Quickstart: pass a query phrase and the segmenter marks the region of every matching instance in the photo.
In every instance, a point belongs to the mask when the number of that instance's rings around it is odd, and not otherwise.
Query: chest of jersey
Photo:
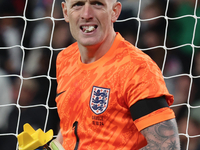
[[[62,127],[64,130],[68,130],[68,134],[66,134],[66,139],[73,135],[72,125],[76,120],[79,124],[79,128],[78,133],[80,138],[84,140],[83,144],[94,146],[94,141],[101,141],[101,142],[96,145],[102,145],[102,139],[105,139],[104,144],[110,141],[111,146],[123,146],[128,144],[133,145],[130,141],[134,136],[132,135],[138,136],[140,134],[134,124],[126,102],[125,82],[127,81],[127,76],[128,72],[126,69],[131,66],[127,64],[119,67],[109,66],[109,68],[99,66],[90,70],[81,70],[75,69],[71,71],[68,70],[66,74],[64,74],[58,84],[58,90],[62,93],[57,97],[57,101],[58,111],[61,121]],[[115,138],[110,138],[114,136]]]

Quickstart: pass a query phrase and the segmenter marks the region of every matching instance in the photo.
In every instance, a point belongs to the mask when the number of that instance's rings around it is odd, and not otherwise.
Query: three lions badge
[[[93,87],[90,100],[90,107],[93,112],[97,115],[101,114],[107,109],[109,100],[110,89],[106,88],[99,87],[93,86]]]

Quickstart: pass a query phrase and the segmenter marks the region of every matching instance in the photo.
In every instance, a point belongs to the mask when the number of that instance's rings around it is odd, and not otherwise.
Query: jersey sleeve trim
[[[138,130],[141,131],[141,130],[157,123],[161,123],[160,122],[175,118],[175,114],[174,114],[173,110],[167,107],[163,108],[162,108],[155,111],[151,113],[136,120],[134,122]]]

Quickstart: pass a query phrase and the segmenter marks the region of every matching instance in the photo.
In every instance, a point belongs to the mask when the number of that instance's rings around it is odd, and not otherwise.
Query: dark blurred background
[[[56,82],[56,57],[61,50],[74,42],[69,30],[68,24],[64,21],[61,8],[61,0],[1,0],[0,3],[0,150],[13,150],[17,149],[17,140],[16,136],[23,131],[23,124],[28,123],[36,129],[40,128],[45,131],[53,128],[55,137],[59,130],[59,120],[57,112],[55,100],[57,83]],[[162,71],[168,88],[170,93],[174,95],[175,100],[172,108],[175,112],[179,129],[181,144],[181,149],[200,150],[200,117],[197,115],[200,114],[200,21],[198,17],[200,17],[200,11],[199,2],[195,0],[120,0],[123,7],[122,12],[118,20],[114,25],[115,30],[121,33],[124,38],[149,55],[158,65]]]

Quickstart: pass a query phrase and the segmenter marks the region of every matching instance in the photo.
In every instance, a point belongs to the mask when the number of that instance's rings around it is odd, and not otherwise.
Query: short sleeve
[[[155,124],[158,123],[171,119],[175,118],[175,114],[174,114],[173,110],[168,107],[164,107],[166,108],[162,108],[155,111],[138,119],[134,121],[135,124],[138,130],[140,131],[145,128]]]
[[[173,96],[169,93],[167,88],[161,71],[155,62],[152,60],[147,56],[145,59],[141,58],[138,58],[137,61],[134,61],[135,67],[129,73],[128,79],[126,83],[126,91],[127,95],[126,100],[127,98],[127,104],[129,108],[137,102],[137,101],[145,99],[149,99],[164,96],[169,106],[172,105],[172,104],[174,100]],[[139,131],[147,127],[157,123],[171,119],[176,117],[175,116],[173,110],[168,107],[165,107],[154,111],[153,112],[135,120],[134,122],[136,126]]]
[[[168,90],[166,86],[165,82],[160,69],[159,68],[156,64],[156,63],[151,60],[151,59],[147,57],[147,61],[142,60],[144,59],[139,59],[134,63],[132,64],[136,66],[130,71],[128,76],[127,81],[125,84],[126,88],[126,99],[127,101],[126,102],[129,108],[135,103],[140,100],[144,99],[148,99],[158,97],[165,96],[167,102],[169,106],[172,105],[172,104],[174,100],[173,95],[169,94]]]

